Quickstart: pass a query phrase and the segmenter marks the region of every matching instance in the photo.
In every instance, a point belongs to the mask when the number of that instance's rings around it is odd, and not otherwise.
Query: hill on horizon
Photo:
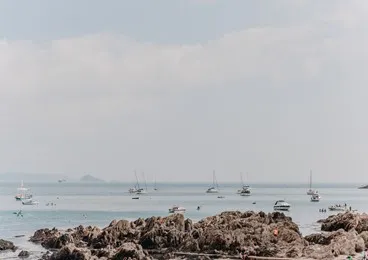
[[[97,178],[89,174],[88,174],[84,176],[79,180],[82,182],[105,182],[104,180]]]

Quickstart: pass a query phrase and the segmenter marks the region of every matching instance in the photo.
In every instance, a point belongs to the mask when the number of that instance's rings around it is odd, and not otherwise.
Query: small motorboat
[[[310,202],[319,202],[321,197],[320,196],[318,193],[313,195],[312,195],[310,200],[312,201]]]
[[[173,207],[169,209],[169,213],[185,213],[186,209],[184,207],[174,206]]]
[[[222,199],[226,197],[223,196],[219,196],[216,198]]]
[[[339,205],[335,204],[337,205],[332,205],[327,208],[331,211],[347,211],[348,209],[346,204],[344,205]]]
[[[28,199],[26,200],[22,200],[22,204],[25,205],[38,205],[39,203],[39,202],[32,199]]]
[[[132,197],[132,199],[139,199],[139,197]]]
[[[278,200],[274,205],[274,210],[281,211],[288,211],[290,209],[291,205],[283,200]]]

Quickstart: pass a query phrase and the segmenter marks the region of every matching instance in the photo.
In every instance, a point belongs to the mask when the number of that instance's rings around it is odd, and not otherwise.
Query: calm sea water
[[[205,194],[208,184],[158,184],[156,192],[149,186],[147,195],[141,195],[139,200],[132,200],[133,195],[127,192],[132,184],[102,183],[33,183],[29,186],[32,190],[35,200],[39,201],[39,205],[31,206],[25,206],[14,199],[18,183],[0,183],[0,238],[12,240],[18,246],[36,253],[42,251],[40,247],[27,243],[28,237],[37,229],[49,227],[65,228],[80,225],[94,225],[102,227],[107,225],[114,219],[124,219],[133,220],[140,217],[161,216],[167,216],[169,208],[175,204],[187,208],[185,216],[194,220],[199,220],[207,216],[214,215],[224,211],[234,210],[247,211],[247,210],[272,212],[275,201],[279,199],[284,199],[291,204],[291,210],[287,214],[298,224],[303,235],[318,231],[319,226],[316,221],[327,216],[332,213],[322,213],[318,210],[333,204],[347,204],[360,212],[368,212],[368,190],[357,189],[357,185],[315,185],[322,197],[320,202],[310,202],[310,197],[306,195],[307,185],[252,184],[252,196],[243,197],[235,193],[240,187],[239,183],[220,185],[220,194]],[[23,210],[23,217],[18,217],[12,213]],[[10,259],[10,255],[2,254],[0,259]],[[19,235],[26,235],[22,238],[14,238]],[[46,206],[52,202],[56,206]],[[201,210],[197,211],[197,206],[201,206]],[[219,195],[224,196],[220,200]]]

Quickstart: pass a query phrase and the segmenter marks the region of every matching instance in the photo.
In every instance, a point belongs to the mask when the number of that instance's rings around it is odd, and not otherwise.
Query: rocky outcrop
[[[321,228],[322,231],[336,231],[340,229],[347,231],[354,229],[359,233],[361,233],[364,231],[368,231],[368,215],[366,214],[361,214],[353,212],[345,212],[347,213],[342,213],[335,215],[333,215],[324,220],[319,221],[322,223]]]
[[[6,240],[0,239],[0,253],[1,251],[10,250],[15,251],[16,249],[16,248],[12,242]]]
[[[251,255],[284,257],[295,258],[306,257],[318,259],[331,259],[336,256],[341,255],[355,254],[363,250],[368,241],[368,231],[366,231],[366,216],[350,212],[333,216],[321,221],[323,230],[329,231],[324,233],[310,235],[303,238],[298,227],[290,218],[279,212],[269,213],[243,212],[235,211],[233,212],[224,212],[215,216],[208,217],[196,223],[184,218],[183,214],[174,214],[167,217],[153,217],[145,219],[138,219],[131,222],[124,220],[114,220],[104,229],[82,226],[62,232],[55,229],[38,230],[30,240],[41,244],[46,248],[57,249],[52,255],[48,255],[43,258],[55,260],[64,259],[82,260],[87,259],[104,259],[108,260],[129,259],[145,259],[175,257],[179,253],[205,253],[220,256],[239,256],[239,248],[246,247]],[[192,260],[200,257],[191,256]],[[277,229],[277,235],[273,234]]]
[[[30,240],[42,244],[45,248],[60,249],[49,258],[55,260],[67,257],[74,259],[84,259],[96,257],[110,259],[121,259],[125,258],[140,259],[149,259],[148,251],[164,251],[168,254],[175,251],[205,253],[211,253],[229,255],[238,255],[240,247],[246,246],[253,254],[263,256],[285,256],[296,257],[301,256],[306,242],[300,233],[298,227],[291,218],[277,212],[266,214],[262,212],[235,212],[225,212],[218,215],[206,218],[194,224],[190,219],[185,219],[182,214],[174,214],[167,217],[153,217],[130,222],[125,220],[113,220],[109,226],[101,230],[97,228],[80,226],[74,229],[70,229],[65,232],[61,232],[56,229],[47,229],[36,231]],[[278,237],[273,235],[274,228],[278,230]]]
[[[359,252],[363,251],[365,246],[363,238],[353,229],[347,232],[342,229],[327,233],[314,234],[304,237],[310,244],[304,250],[304,255],[312,258],[321,259],[326,259],[334,257],[341,255],[353,255]]]

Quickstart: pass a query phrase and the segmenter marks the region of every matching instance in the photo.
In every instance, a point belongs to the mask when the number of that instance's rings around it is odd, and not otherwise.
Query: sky
[[[73,177],[88,173],[107,180],[134,181],[134,171],[144,172],[148,179],[156,177],[158,181],[189,181],[212,182],[212,171],[216,171],[218,182],[239,181],[239,173],[248,173],[248,182],[307,182],[312,168],[314,182],[357,182],[368,183],[368,138],[368,101],[367,74],[368,3],[364,1],[245,0],[188,0],[124,1],[71,0],[57,1],[42,0],[26,1],[0,0],[0,173],[34,173],[63,174]]]

